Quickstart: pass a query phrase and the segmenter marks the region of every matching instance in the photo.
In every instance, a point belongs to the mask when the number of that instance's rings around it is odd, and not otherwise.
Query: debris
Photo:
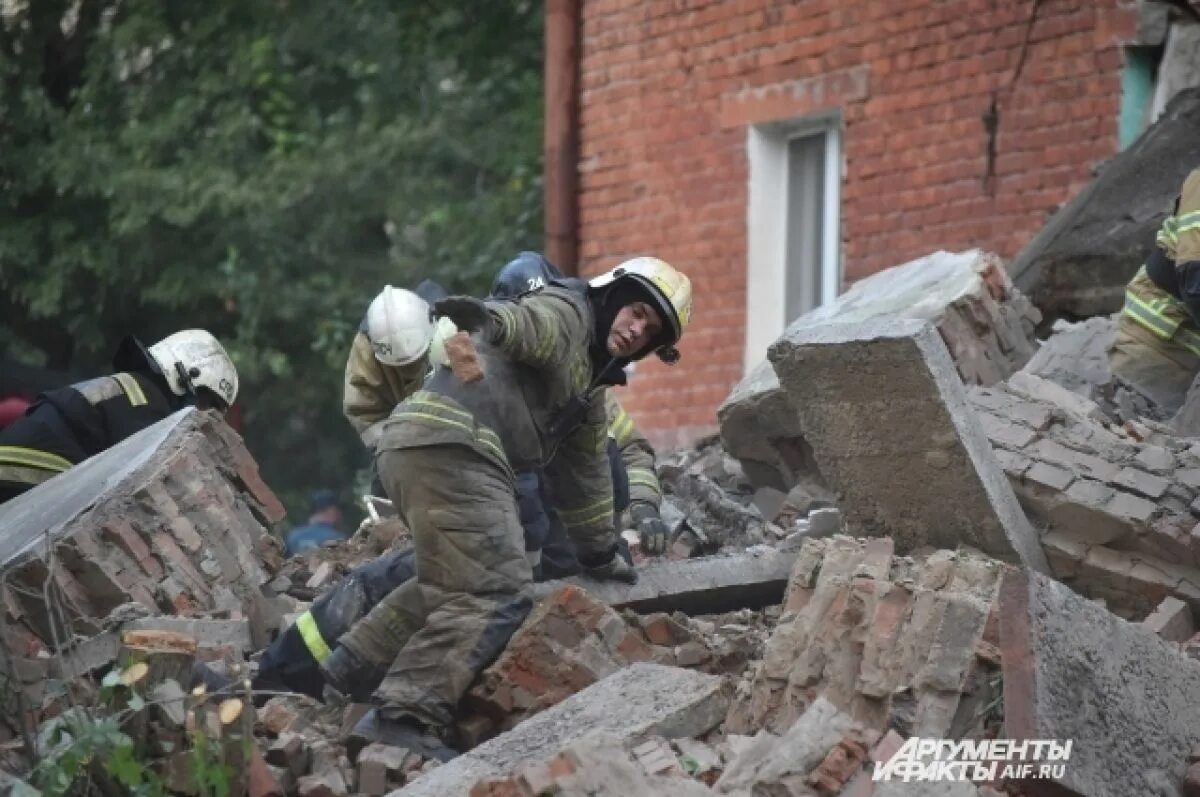
[[[1200,740],[1200,717],[1193,697],[1200,689],[1200,665],[1142,625],[1124,621],[1046,576],[1013,570],[1005,574],[1000,592],[999,625],[1003,667],[1005,732],[1010,738],[1074,740],[1068,765],[1052,783],[1072,793],[1094,797],[1122,797],[1126,795],[1159,793],[1157,783],[1167,772],[1181,781],[1186,758]]]
[[[993,384],[1020,369],[1038,348],[1032,332],[1042,316],[1011,283],[1000,260],[992,254],[972,250],[960,253],[938,252],[861,279],[834,301],[794,320],[781,340],[802,329],[891,318],[913,318],[932,322],[946,345],[957,372],[966,384]],[[734,389],[718,410],[722,442],[727,451],[740,461],[756,487],[769,486],[786,492],[803,473],[818,478],[823,474],[806,440],[807,422],[795,395],[779,382],[777,362],[759,363]]]
[[[1143,621],[1144,625],[1149,629],[1165,640],[1182,643],[1192,638],[1196,632],[1192,614],[1188,605],[1176,598],[1167,596],[1159,605],[1152,614]]]
[[[97,635],[109,610],[134,601],[152,610],[184,615],[243,608],[269,578],[260,558],[268,524],[284,516],[277,499],[259,478],[257,467],[235,433],[216,416],[189,409],[176,413],[0,507],[0,528],[5,528],[0,555],[9,583],[23,588],[12,592],[6,623],[17,617],[50,649],[55,639]],[[41,601],[42,586],[49,578],[68,599],[63,604],[64,623],[52,622]],[[205,575],[208,561],[220,567],[216,578]]]
[[[951,548],[964,543],[1001,558],[1044,571],[1048,568],[1036,535],[1019,506],[958,379],[943,342],[928,323],[912,320],[883,321],[791,329],[771,347],[771,359],[801,416],[824,477],[840,492],[847,528],[855,533],[892,536],[902,553],[924,545]]]
[[[823,698],[818,696],[781,736],[761,733],[746,750],[730,763],[716,785],[716,791],[723,792],[797,794],[787,784],[806,783],[818,787],[818,794],[838,794],[843,784],[853,775],[866,757],[866,749],[879,738],[880,732],[866,728]],[[852,751],[848,756],[843,754],[838,766],[832,760],[826,765],[833,748]]]
[[[566,584],[577,586],[611,606],[645,612],[681,610],[689,614],[717,613],[745,607],[754,608],[778,602],[796,554],[764,546],[758,546],[744,551],[678,561],[656,560],[638,568],[639,582],[634,585],[598,581],[582,576],[534,585],[533,594],[538,598],[545,597]]]
[[[1086,317],[1114,312],[1121,308],[1124,287],[1151,251],[1159,227],[1168,213],[1187,174],[1200,160],[1200,142],[1193,133],[1200,124],[1200,88],[1179,92],[1164,112],[1132,145],[1110,159],[1096,178],[1057,212],[1008,267],[1014,282],[1047,317]]]
[[[480,779],[508,775],[521,763],[545,758],[587,736],[603,734],[614,740],[633,740],[656,734],[669,738],[698,736],[718,725],[728,708],[719,677],[648,663],[635,663],[521,723],[517,727],[442,765],[398,793],[405,796],[464,794]]]
[[[894,557],[891,539],[858,540],[842,536],[805,542],[789,582],[784,612],[748,682],[742,685],[727,717],[727,732],[746,733],[764,729],[781,735],[805,712],[814,695],[821,695],[856,720],[882,731],[888,722],[903,725],[910,705],[916,706],[917,723],[913,735],[958,738],[969,729],[953,724],[960,704],[988,695],[987,663],[976,660],[976,647],[983,638],[1004,564],[976,553],[939,551],[924,557]]]
[[[460,330],[445,340],[445,350],[453,373],[461,382],[470,383],[482,380],[485,376],[481,362],[468,333]]]
[[[1136,435],[1126,431],[1130,424],[1117,425],[1095,415],[1090,402],[1080,406],[1077,395],[1029,390],[1030,380],[1017,380],[1023,391],[1005,384],[972,390],[970,398],[1014,491],[1032,518],[1050,530],[1041,540],[1053,574],[1087,596],[1106,599],[1111,609],[1126,617],[1144,617],[1168,594],[1200,610],[1200,535],[1191,534],[1198,519],[1191,506],[1200,498],[1200,454],[1178,439],[1163,438],[1142,423]]]
[[[643,763],[622,744],[604,738],[573,743],[548,760],[527,763],[511,776],[481,780],[470,789],[469,797],[523,797],[527,795],[555,795],[559,797],[632,797],[636,795],[654,795],[658,797],[711,797],[712,793],[705,785],[675,774],[660,775],[649,773]],[[656,745],[666,744],[660,739],[652,738],[645,743]]]
[[[1112,378],[1107,352],[1116,336],[1117,322],[1116,317],[1100,316],[1076,323],[1060,320],[1054,322],[1052,332],[1021,371],[1047,380],[1090,399],[1096,398],[1101,387],[1109,384]]]
[[[359,753],[357,761],[358,774],[357,791],[367,795],[384,795],[391,786],[403,785],[404,779],[403,767],[409,755],[408,750],[376,743],[368,746]]]

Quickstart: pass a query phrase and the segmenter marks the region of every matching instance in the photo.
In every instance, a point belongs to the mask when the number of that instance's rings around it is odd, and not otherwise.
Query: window
[[[840,289],[839,204],[841,169],[839,118],[826,118],[751,126],[748,136],[749,177],[747,303],[745,369],[750,369],[763,360],[767,348],[796,317],[835,298]]]

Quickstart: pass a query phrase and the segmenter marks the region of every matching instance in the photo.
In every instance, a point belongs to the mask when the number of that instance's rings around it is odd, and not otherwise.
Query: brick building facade
[[[581,7],[578,228],[580,273],[594,274],[633,254],[653,253],[683,268],[696,288],[695,318],[681,346],[683,361],[673,369],[651,360],[639,366],[621,398],[647,434],[660,445],[684,444],[715,428],[715,408],[794,315],[863,276],[936,250],[982,247],[1010,259],[1042,226],[1051,212],[1088,182],[1097,166],[1117,152],[1123,74],[1138,18],[1134,2],[1116,0],[913,0],[908,2],[812,0],[583,0]]]

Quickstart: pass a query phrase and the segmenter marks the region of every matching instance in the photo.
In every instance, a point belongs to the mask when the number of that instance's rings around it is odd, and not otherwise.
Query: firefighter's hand
[[[480,332],[487,337],[491,321],[490,314],[485,303],[481,300],[468,296],[457,295],[447,297],[434,303],[433,312],[435,316],[449,319],[457,326],[458,330],[470,333]]]
[[[606,580],[619,581],[630,584],[636,584],[638,580],[637,571],[614,549],[611,559],[606,563],[584,567],[585,573],[598,580]]]
[[[629,506],[630,517],[640,537],[640,542],[643,552],[655,556],[665,553],[667,546],[667,541],[669,530],[666,523],[662,519],[657,508],[651,503],[644,501],[635,501]]]

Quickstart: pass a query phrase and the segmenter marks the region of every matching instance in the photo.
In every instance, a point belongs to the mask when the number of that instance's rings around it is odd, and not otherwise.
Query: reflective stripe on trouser
[[[1117,334],[1109,352],[1110,365],[1113,373],[1142,393],[1167,414],[1173,414],[1181,407],[1194,378],[1200,370],[1200,357],[1179,343],[1177,339],[1166,340],[1153,333],[1140,323],[1123,314],[1120,318]]]
[[[296,621],[296,627],[306,647],[317,663],[322,663],[331,653],[329,646],[323,638],[311,611],[306,611]]]
[[[382,451],[378,458],[383,483],[412,531],[416,553],[417,576],[390,593],[339,641],[362,659],[378,664],[391,658],[390,670],[374,696],[387,716],[410,715],[424,722],[446,727],[452,720],[455,706],[477,674],[499,654],[532,607],[524,591],[531,581],[531,569],[526,557],[511,473],[481,443],[475,446],[447,444]]]

